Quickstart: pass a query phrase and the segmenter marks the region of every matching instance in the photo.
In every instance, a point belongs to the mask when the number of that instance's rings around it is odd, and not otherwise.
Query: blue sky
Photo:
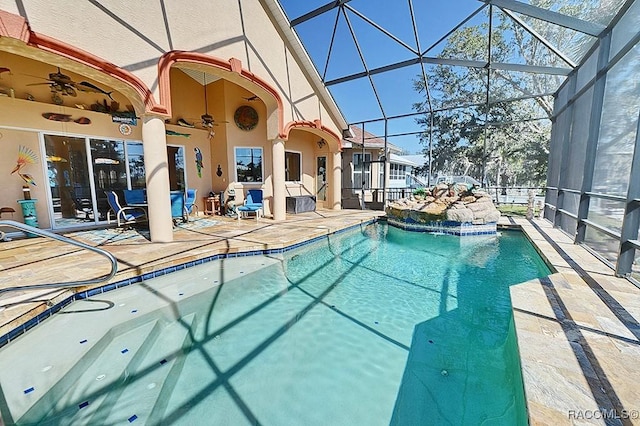
[[[414,112],[411,105],[421,99],[413,88],[413,80],[422,73],[419,64],[372,76],[381,102],[381,107],[377,101],[368,77],[330,86],[330,90],[348,122],[359,122],[383,117],[383,111],[387,117]],[[337,8],[294,27],[319,71],[328,81],[365,70],[345,19],[340,15],[334,43],[328,65],[326,61],[338,10]],[[438,0],[418,0],[413,2],[421,51],[427,49],[484,3],[477,0],[458,0],[446,2]],[[369,24],[351,10],[347,16],[353,28],[367,67],[371,69],[414,58],[415,54],[400,43],[387,36]],[[407,45],[417,49],[407,0],[351,0],[348,5],[395,36]],[[294,19],[320,6],[327,4],[328,0],[279,0],[289,19]],[[412,132],[420,129],[415,125],[413,117],[389,121],[388,134]],[[423,149],[416,136],[391,137],[388,141],[413,153]],[[376,123],[365,125],[365,129],[375,134],[384,135],[383,121]],[[436,56],[444,44],[440,42],[427,56]],[[479,15],[466,25],[475,25],[483,21]]]

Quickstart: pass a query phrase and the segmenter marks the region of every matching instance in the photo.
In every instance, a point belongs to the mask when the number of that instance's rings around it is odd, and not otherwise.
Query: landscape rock
[[[450,221],[465,223],[473,222],[474,218],[474,212],[467,208],[459,208],[455,209],[451,209],[446,212],[446,219]]]
[[[386,210],[387,216],[404,222],[415,223],[427,223],[441,221],[449,221],[463,223],[484,224],[497,222],[501,216],[488,193],[484,191],[470,189],[464,185],[454,185],[440,184],[426,191],[428,195],[422,201],[413,196],[409,199],[402,199],[390,203]]]

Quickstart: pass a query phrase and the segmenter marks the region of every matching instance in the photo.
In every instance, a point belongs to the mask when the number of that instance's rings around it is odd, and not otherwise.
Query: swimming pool
[[[349,425],[398,424],[526,424],[527,419],[508,289],[510,285],[546,275],[550,272],[521,232],[505,232],[497,237],[460,237],[406,232],[380,223],[276,256],[258,256],[215,261],[77,302],[0,350],[1,411],[6,423],[95,424],[129,423],[144,424],[342,424]]]

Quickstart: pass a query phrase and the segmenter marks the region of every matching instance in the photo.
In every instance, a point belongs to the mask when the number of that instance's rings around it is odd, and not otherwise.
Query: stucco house
[[[385,201],[404,197],[410,193],[410,183],[407,179],[407,175],[411,175],[413,168],[420,166],[401,155],[402,149],[397,146],[387,142],[387,154],[386,161],[382,161],[385,151],[385,140],[357,126],[350,126],[351,136],[344,138],[342,144],[343,148],[342,165],[343,172],[342,181],[342,208],[359,208],[382,209]],[[383,200],[383,191],[386,191],[386,196]]]
[[[243,199],[248,189],[263,190],[265,215],[277,221],[286,219],[286,196],[320,192],[317,206],[332,209],[341,208],[341,143],[347,124],[275,0],[249,2],[196,0],[186,4],[158,2],[139,6],[124,2],[106,5],[78,0],[58,4],[41,0],[30,2],[4,2],[0,11],[0,172],[5,178],[0,190],[0,206],[15,209],[14,220],[22,220],[23,185],[27,186],[35,203],[37,222],[41,228],[60,230],[97,226],[105,222],[106,190],[144,189],[152,240],[157,242],[172,241],[171,192],[197,188],[199,211],[205,210],[202,197],[212,192]]]

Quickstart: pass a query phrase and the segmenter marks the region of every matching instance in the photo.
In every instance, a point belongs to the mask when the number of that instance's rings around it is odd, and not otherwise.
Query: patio
[[[151,243],[148,238],[148,229],[143,226],[126,230],[111,228],[65,234],[70,238],[105,249],[118,259],[118,272],[110,282],[115,282],[219,254],[229,254],[259,250],[280,249],[362,223],[369,222],[382,213],[373,211],[349,211],[319,210],[293,216],[282,222],[261,218],[259,222],[219,216],[202,217],[177,226],[174,230],[174,241],[170,243]],[[3,273],[0,277],[0,289],[25,285],[44,284],[50,282],[68,282],[102,276],[109,273],[109,262],[103,257],[71,245],[43,238],[26,238],[0,244],[0,263],[3,267]],[[0,336],[3,336],[71,295],[72,290],[33,290],[0,294]]]
[[[501,217],[500,227],[521,228],[556,272],[547,278],[513,286],[511,290],[525,388],[531,424],[570,424],[587,416],[602,416],[603,411],[618,416],[638,416],[640,393],[636,385],[640,378],[635,364],[640,354],[640,327],[635,319],[640,315],[640,290],[623,279],[615,277],[612,271],[582,247],[573,244],[570,238],[544,220],[529,221],[519,218]],[[66,236],[106,249],[117,257],[119,269],[114,282],[215,255],[281,248],[374,220],[381,212],[352,210],[320,210],[288,217],[286,222],[243,220],[217,216],[200,219],[175,228],[173,243],[151,243],[144,234],[134,229],[123,231],[111,229],[77,232]],[[71,280],[106,274],[108,265],[102,257],[53,241],[31,238],[0,244],[0,263],[5,265],[0,287],[48,282],[51,278]],[[71,295],[71,290],[11,292],[0,296],[0,336],[8,333]]]

